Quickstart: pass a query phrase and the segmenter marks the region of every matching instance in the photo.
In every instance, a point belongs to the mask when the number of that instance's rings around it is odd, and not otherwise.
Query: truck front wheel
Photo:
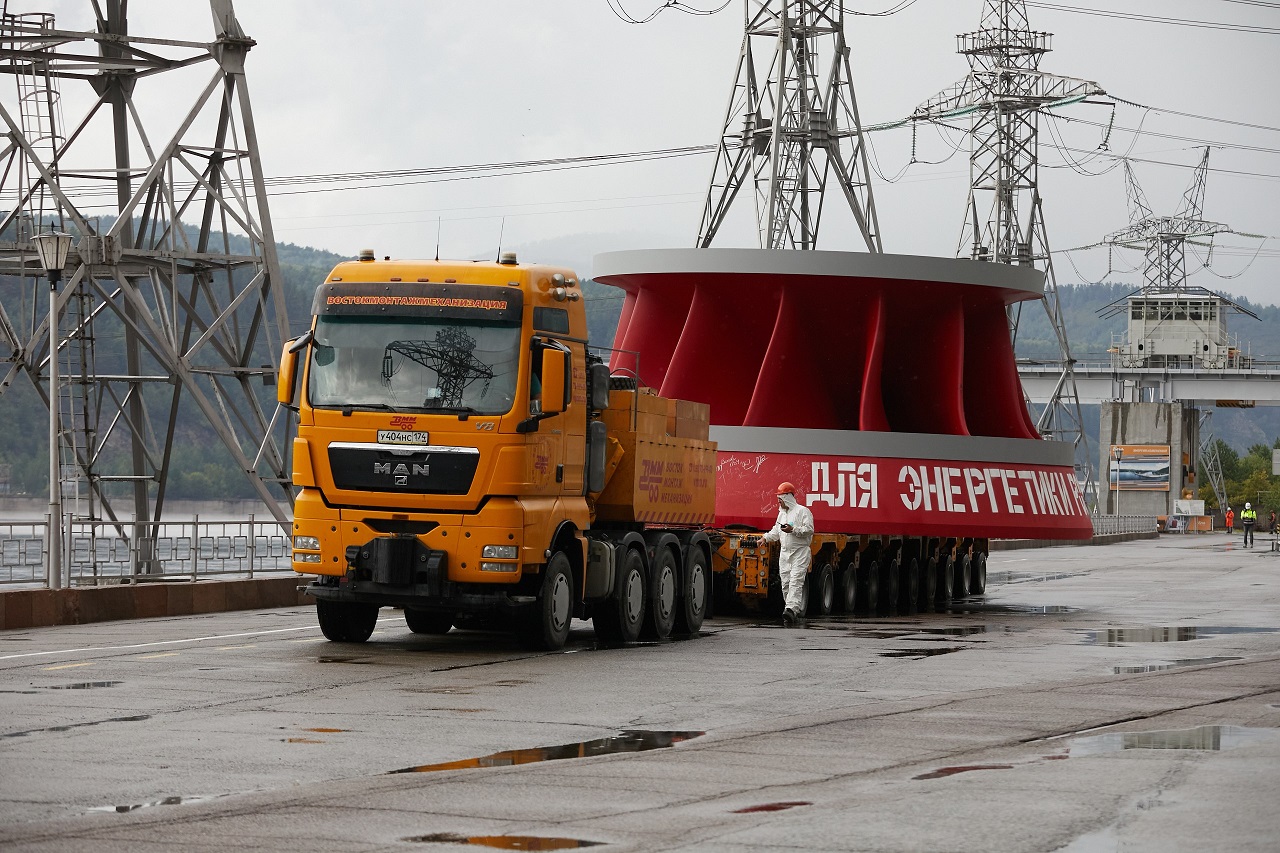
[[[611,645],[623,645],[634,642],[639,638],[644,617],[647,592],[643,557],[636,549],[629,549],[622,563],[620,584],[617,598],[600,602],[594,609],[592,619],[597,636],[604,642]]]
[[[556,552],[547,563],[540,592],[537,601],[526,618],[521,639],[532,648],[553,651],[561,649],[567,640],[572,617],[574,593],[568,557],[562,552]]]
[[[438,612],[405,608],[404,615],[407,626],[413,633],[439,635],[447,634],[453,626],[453,614]]]
[[[369,639],[376,625],[379,607],[375,605],[330,601],[322,599],[317,601],[317,618],[323,634],[330,641],[341,642],[363,643]]]

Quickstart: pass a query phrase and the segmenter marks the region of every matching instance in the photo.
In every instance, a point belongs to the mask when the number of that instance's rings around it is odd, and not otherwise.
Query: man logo
[[[395,485],[407,486],[409,476],[430,476],[430,469],[428,464],[412,463],[411,467],[403,463],[396,463],[393,469],[392,463],[381,463],[375,462],[373,467],[375,475],[382,474],[394,476]]]

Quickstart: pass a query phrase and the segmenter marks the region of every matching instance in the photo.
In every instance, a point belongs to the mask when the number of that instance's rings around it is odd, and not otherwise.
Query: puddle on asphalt
[[[905,626],[899,627],[870,627],[848,631],[853,636],[871,639],[898,639],[920,635],[929,635],[922,639],[961,637],[1003,630],[994,626],[976,625],[945,627]]]
[[[1106,754],[1136,749],[1165,750],[1220,751],[1252,746],[1262,741],[1280,737],[1280,730],[1272,728],[1254,728],[1225,725],[1207,725],[1188,729],[1135,732],[1118,732],[1072,739],[1068,752],[1070,757]]]
[[[1052,581],[1084,576],[1088,573],[1080,572],[1063,572],[1051,573],[1012,571],[1005,572],[988,572],[988,585]]]
[[[133,804],[92,807],[88,810],[92,812],[126,813],[152,807],[191,804],[212,799],[215,797],[204,796],[194,797],[171,796],[158,800]]]
[[[120,681],[96,681],[92,682],[83,682],[61,685],[51,685],[45,686],[41,689],[57,690],[66,689],[89,689],[113,687],[123,683]]]
[[[961,601],[952,602],[949,606],[935,611],[942,614],[959,615],[1007,614],[1014,615],[1054,615],[1078,612],[1081,608],[1058,605],[1041,606],[1033,605],[999,604],[979,602]]]
[[[962,773],[975,771],[1012,769],[1012,765],[966,765],[943,767],[931,772],[915,776],[912,780],[929,780],[948,777]]]
[[[769,803],[732,810],[732,813],[739,814],[764,813],[782,811],[805,806],[812,805],[811,801],[784,801],[780,802]]]
[[[107,718],[101,720],[28,730],[0,734],[0,738],[16,738],[38,733],[51,732],[61,733],[75,729],[119,722],[139,722],[151,719],[151,714]]]
[[[633,730],[623,732],[616,736],[555,746],[503,751],[476,758],[405,768],[389,772],[395,774],[511,766],[531,763],[623,753],[635,753],[671,747],[679,743],[706,734],[701,731],[649,731]]]
[[[931,647],[933,648],[891,650],[878,653],[880,657],[918,659],[957,652],[964,650],[969,647]]]
[[[1153,664],[1130,666],[1113,666],[1113,674],[1132,674],[1163,671],[1177,668],[1218,663],[1243,659],[1237,656],[1221,656],[1219,657],[1211,657],[1179,660]]]
[[[1188,641],[1223,635],[1279,632],[1280,628],[1269,627],[1215,626],[1176,626],[1174,627],[1143,627],[1110,629],[1086,632],[1083,644],[1089,644],[1114,646],[1126,643],[1155,643]]]
[[[543,851],[572,849],[599,846],[604,843],[580,839],[532,836],[467,836],[451,833],[435,833],[431,834],[401,839],[406,842],[423,843],[462,844],[509,850]]]

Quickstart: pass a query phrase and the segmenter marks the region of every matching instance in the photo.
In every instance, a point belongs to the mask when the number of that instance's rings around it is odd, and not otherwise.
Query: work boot
[[[784,609],[782,616],[782,621],[784,626],[789,627],[793,625],[796,620],[796,616],[793,610],[789,607]]]

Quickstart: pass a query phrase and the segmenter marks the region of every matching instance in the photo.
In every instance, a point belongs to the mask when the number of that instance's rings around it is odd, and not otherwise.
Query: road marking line
[[[314,631],[318,626],[309,625],[293,628],[271,629],[220,635],[214,635],[127,645],[102,647],[83,647],[37,652],[12,654],[0,656],[0,661],[33,657],[84,652],[101,652],[140,649],[184,643],[190,643],[214,640],[223,640],[309,630]]]
[[[256,644],[243,644],[239,645],[217,647],[217,650],[234,650],[256,648]]]
[[[160,653],[142,656],[137,656],[135,660],[149,660],[170,657],[175,656],[179,656],[179,652],[168,652],[164,653]]]
[[[147,648],[185,643],[191,643],[212,640],[221,640],[260,636],[301,631],[313,631],[317,629],[317,624],[291,628],[269,629],[220,635],[214,635],[127,645],[102,647],[81,647],[66,649],[6,655],[0,655],[0,661],[25,658],[82,652],[105,652]],[[389,616],[378,619],[379,623],[389,621],[399,621],[399,617]]]
[[[82,662],[78,663],[74,663],[51,666],[43,668],[46,671],[59,670],[64,669],[80,667],[92,665],[93,662]]]

